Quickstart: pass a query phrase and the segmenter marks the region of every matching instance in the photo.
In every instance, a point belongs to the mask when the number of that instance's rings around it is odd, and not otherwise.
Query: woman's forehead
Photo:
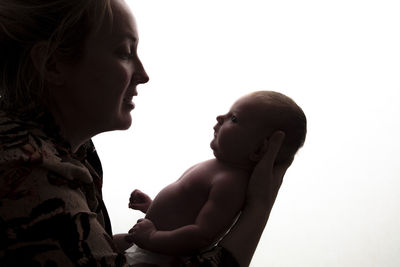
[[[104,19],[99,31],[93,37],[96,39],[113,38],[113,40],[126,38],[135,40],[135,42],[138,38],[136,23],[134,16],[131,12],[129,7],[124,1],[120,0],[111,0],[111,8],[112,12],[111,17]]]

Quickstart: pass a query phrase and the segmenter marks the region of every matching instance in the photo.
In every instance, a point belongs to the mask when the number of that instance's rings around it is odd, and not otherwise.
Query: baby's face
[[[235,102],[227,114],[218,116],[217,119],[217,123],[214,127],[214,139],[212,140],[210,145],[214,153],[215,157],[221,161],[245,167],[251,166],[255,163],[251,159],[253,154],[259,152],[259,151],[266,137],[267,137],[271,134],[271,130],[267,129],[266,122],[265,113],[259,111],[265,110],[265,106],[262,110],[260,103],[255,101],[251,96],[244,96]]]

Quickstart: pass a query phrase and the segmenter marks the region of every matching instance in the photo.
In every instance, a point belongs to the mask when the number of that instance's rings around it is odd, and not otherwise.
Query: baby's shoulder
[[[216,182],[229,185],[230,186],[234,186],[236,185],[240,187],[247,185],[249,177],[250,177],[249,173],[242,169],[238,168],[222,163],[217,160],[211,160],[207,163],[210,174],[213,178],[213,182]]]

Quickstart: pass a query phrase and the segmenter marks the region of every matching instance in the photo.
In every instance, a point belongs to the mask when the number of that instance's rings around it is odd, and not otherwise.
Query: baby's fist
[[[152,202],[151,198],[146,194],[137,189],[136,189],[131,193],[129,201],[129,208],[142,211],[144,213],[146,213],[148,209]]]
[[[154,225],[150,220],[146,219],[140,219],[137,224],[133,226],[133,228],[128,232],[131,234],[132,240],[135,244],[142,248],[147,249],[151,249],[150,239],[152,234],[156,233],[156,229]]]

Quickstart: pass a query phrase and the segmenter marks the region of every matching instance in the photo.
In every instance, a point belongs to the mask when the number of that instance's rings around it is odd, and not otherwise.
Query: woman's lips
[[[135,107],[135,105],[132,100],[132,97],[127,97],[129,98],[124,98],[123,101],[124,105],[131,109],[134,109]]]

